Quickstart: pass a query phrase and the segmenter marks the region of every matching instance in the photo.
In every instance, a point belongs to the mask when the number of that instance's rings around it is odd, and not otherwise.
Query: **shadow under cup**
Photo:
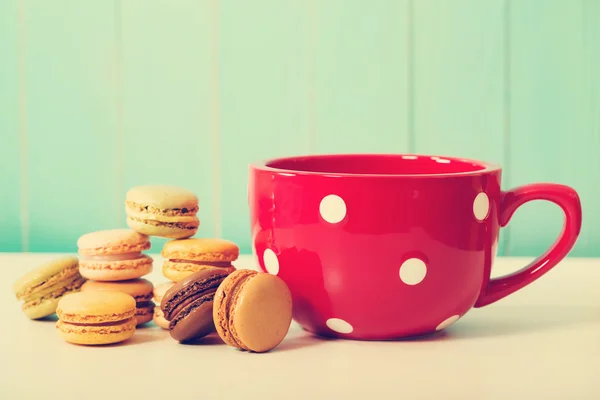
[[[280,276],[290,287],[294,304],[294,319],[307,330],[325,336],[367,340],[391,339],[425,334],[443,329],[454,323],[470,309],[490,304],[532,282],[561,260],[573,246],[581,226],[581,207],[575,190],[558,184],[533,184],[505,192],[501,191],[501,167],[483,162],[449,157],[418,155],[349,154],[345,155],[318,155],[277,159],[250,165],[248,192],[253,245],[261,270]],[[553,247],[527,269],[516,275],[490,281],[490,271],[497,247],[499,228],[507,223],[515,209],[529,200],[547,199],[560,205],[566,214],[565,229]]]

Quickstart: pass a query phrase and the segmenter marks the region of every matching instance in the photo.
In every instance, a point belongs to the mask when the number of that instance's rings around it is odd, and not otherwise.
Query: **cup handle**
[[[564,259],[573,247],[579,235],[582,222],[582,210],[579,196],[573,188],[564,185],[556,184],[539,183],[522,186],[502,193],[501,203],[499,215],[499,222],[501,227],[506,227],[515,211],[522,205],[533,200],[544,200],[552,202],[560,206],[565,215],[563,228],[558,238],[547,251],[522,269],[506,276],[490,280],[480,295],[474,307],[479,308],[493,303],[513,293],[531,283],[543,275]]]

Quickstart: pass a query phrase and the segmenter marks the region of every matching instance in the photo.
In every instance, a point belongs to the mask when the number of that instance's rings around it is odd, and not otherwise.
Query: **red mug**
[[[293,296],[293,319],[307,331],[324,336],[363,340],[382,340],[424,335],[447,328],[472,308],[486,306],[524,287],[546,273],[567,255],[575,243],[581,229],[582,215],[580,200],[575,190],[567,186],[552,183],[526,185],[507,191],[501,191],[501,167],[479,161],[443,156],[374,154],[341,154],[280,158],[250,165],[248,191],[253,249],[261,270],[277,275],[287,283]],[[532,200],[547,200],[561,207],[565,215],[564,227],[557,241],[542,255],[520,271],[500,278],[489,279],[498,244],[499,229],[507,225],[516,208]]]

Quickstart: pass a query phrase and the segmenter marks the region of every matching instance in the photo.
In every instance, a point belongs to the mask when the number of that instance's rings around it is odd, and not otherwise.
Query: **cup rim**
[[[325,153],[323,154],[316,154],[289,156],[265,159],[250,163],[250,167],[254,170],[268,172],[288,176],[353,177],[372,178],[376,177],[381,178],[434,178],[476,176],[503,170],[502,167],[498,164],[475,159],[460,157],[418,153]],[[305,160],[325,158],[355,157],[358,156],[400,157],[407,160],[413,160],[421,158],[426,158],[437,160],[453,161],[463,163],[472,164],[482,168],[472,171],[432,173],[379,174],[377,173],[351,173],[311,171],[272,167],[270,164],[281,162],[291,161],[300,159]]]

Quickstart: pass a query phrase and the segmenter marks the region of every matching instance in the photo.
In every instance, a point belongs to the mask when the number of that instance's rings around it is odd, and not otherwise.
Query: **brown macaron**
[[[289,289],[285,282],[277,276],[246,269],[240,269],[230,274],[218,288],[214,298],[213,317],[217,333],[229,345],[236,348],[254,352],[266,352],[278,346],[288,333],[292,319],[292,297]]]
[[[161,308],[165,318],[169,323],[170,336],[182,343],[201,338],[215,331],[213,319],[213,300],[217,289],[229,273],[221,269],[214,268],[202,270],[189,276],[171,287],[164,295],[161,302]]]
[[[152,301],[153,293],[153,284],[149,281],[145,279],[134,279],[125,281],[109,282],[95,281],[89,280],[85,282],[80,289],[82,292],[93,291],[114,291],[124,293],[133,297],[136,302],[136,310],[135,319],[138,326],[146,323],[152,320],[154,312],[155,305]]]

